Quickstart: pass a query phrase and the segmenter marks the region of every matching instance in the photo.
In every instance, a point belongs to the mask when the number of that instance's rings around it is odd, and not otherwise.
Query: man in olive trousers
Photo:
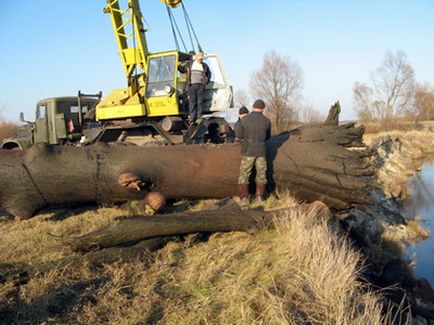
[[[265,104],[263,100],[259,99],[254,102],[252,112],[243,118],[236,126],[235,131],[236,135],[242,142],[242,155],[240,167],[240,174],[238,182],[239,186],[239,195],[241,200],[240,204],[242,208],[247,208],[249,204],[249,179],[254,165],[256,173],[256,200],[260,202],[264,201],[265,188],[267,180],[266,175],[267,166],[266,157],[266,150],[265,141],[269,139],[271,135],[271,123],[269,119],[262,114],[265,108]]]

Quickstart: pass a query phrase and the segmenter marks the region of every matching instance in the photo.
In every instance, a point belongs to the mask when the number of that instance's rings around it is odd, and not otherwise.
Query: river
[[[430,230],[431,234],[434,234],[434,162],[425,164],[422,168],[422,171],[418,173],[411,179],[409,183],[412,189],[412,193],[410,201],[406,203],[402,210],[402,214],[407,218],[412,218],[419,216],[422,220],[421,225]],[[434,284],[434,235],[431,235],[428,239],[412,244],[407,251],[407,258],[416,259],[415,276],[419,278],[425,278],[429,280],[431,284]]]

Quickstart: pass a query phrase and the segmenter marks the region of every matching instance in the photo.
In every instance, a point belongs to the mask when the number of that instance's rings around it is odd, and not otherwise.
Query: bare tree
[[[418,84],[416,87],[415,93],[414,114],[417,120],[429,120],[434,119],[434,88],[427,83],[423,84]]]
[[[298,103],[303,83],[303,73],[301,68],[296,62],[273,51],[264,55],[262,66],[260,69],[252,73],[250,80],[250,87],[253,95],[263,99],[267,105],[266,114],[271,118],[274,128],[277,132],[282,131],[285,125],[291,121],[297,119],[297,113],[295,108]]]
[[[373,91],[366,83],[355,82],[353,89],[353,99],[355,103],[355,106],[359,119],[363,121],[370,121],[374,119],[377,115],[374,111],[373,98]]]
[[[235,92],[234,96],[236,108],[237,106],[238,108],[244,106],[249,107],[250,99],[248,93],[243,89],[237,89]]]
[[[323,123],[326,118],[324,114],[317,110],[310,104],[305,104],[300,106],[300,109],[299,118],[301,122],[309,124],[312,123]]]
[[[371,86],[364,83],[356,82],[353,87],[353,97],[356,111],[361,120],[386,119],[399,118],[412,109],[415,86],[414,70],[408,61],[406,54],[402,50],[397,50],[394,54],[390,51],[386,52],[382,65],[376,71],[371,74]]]

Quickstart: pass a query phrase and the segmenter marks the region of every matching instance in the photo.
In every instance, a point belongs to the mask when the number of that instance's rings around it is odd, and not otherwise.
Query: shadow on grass
[[[19,294],[15,294],[15,299],[7,306],[3,306],[0,310],[0,323],[5,324],[39,324],[49,322],[62,323],[67,322],[66,316],[77,306],[87,303],[96,304],[97,300],[94,293],[98,287],[100,287],[110,279],[105,277],[86,281],[82,281],[69,285],[62,285],[51,292],[37,297],[30,302],[24,302],[19,296]]]
[[[77,204],[59,205],[50,207],[42,210],[37,213],[40,214],[45,214],[49,215],[44,219],[51,221],[62,221],[70,217],[87,212],[95,211],[100,207],[94,203],[89,203],[87,204]]]

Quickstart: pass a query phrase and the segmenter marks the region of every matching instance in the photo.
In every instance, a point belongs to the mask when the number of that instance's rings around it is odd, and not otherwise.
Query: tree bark
[[[329,217],[329,210],[325,204],[319,201],[309,204],[302,204],[294,207],[268,212],[253,210],[245,210],[243,211],[238,208],[227,208],[208,211],[175,213],[171,214],[150,216],[137,216],[122,218],[115,221],[108,226],[87,234],[77,237],[65,237],[54,236],[59,240],[71,246],[74,251],[83,251],[85,252],[129,243],[151,238],[184,235],[192,233],[205,232],[220,232],[239,231],[252,232],[272,225],[275,220],[293,214],[315,212],[321,217]]]
[[[91,202],[108,203],[142,199],[148,191],[156,191],[162,193],[167,199],[178,199],[221,198],[236,195],[240,160],[240,144],[171,146],[163,147],[142,147],[113,144],[98,144],[82,147],[41,145],[37,145],[26,151],[16,151],[0,150],[0,206],[13,215],[23,218],[31,217],[40,209],[58,204]],[[373,167],[365,162],[366,152],[346,149],[362,145],[363,129],[350,124],[341,126],[320,126],[303,128],[296,135],[286,131],[273,137],[267,142],[268,190],[288,190],[301,200],[308,201],[321,200],[334,209],[346,209],[354,205],[363,204],[369,201],[367,190],[374,185],[372,179],[365,177],[373,174]],[[142,191],[119,184],[119,176],[124,173],[131,173],[138,176],[142,182]],[[250,184],[254,183],[253,175]]]

